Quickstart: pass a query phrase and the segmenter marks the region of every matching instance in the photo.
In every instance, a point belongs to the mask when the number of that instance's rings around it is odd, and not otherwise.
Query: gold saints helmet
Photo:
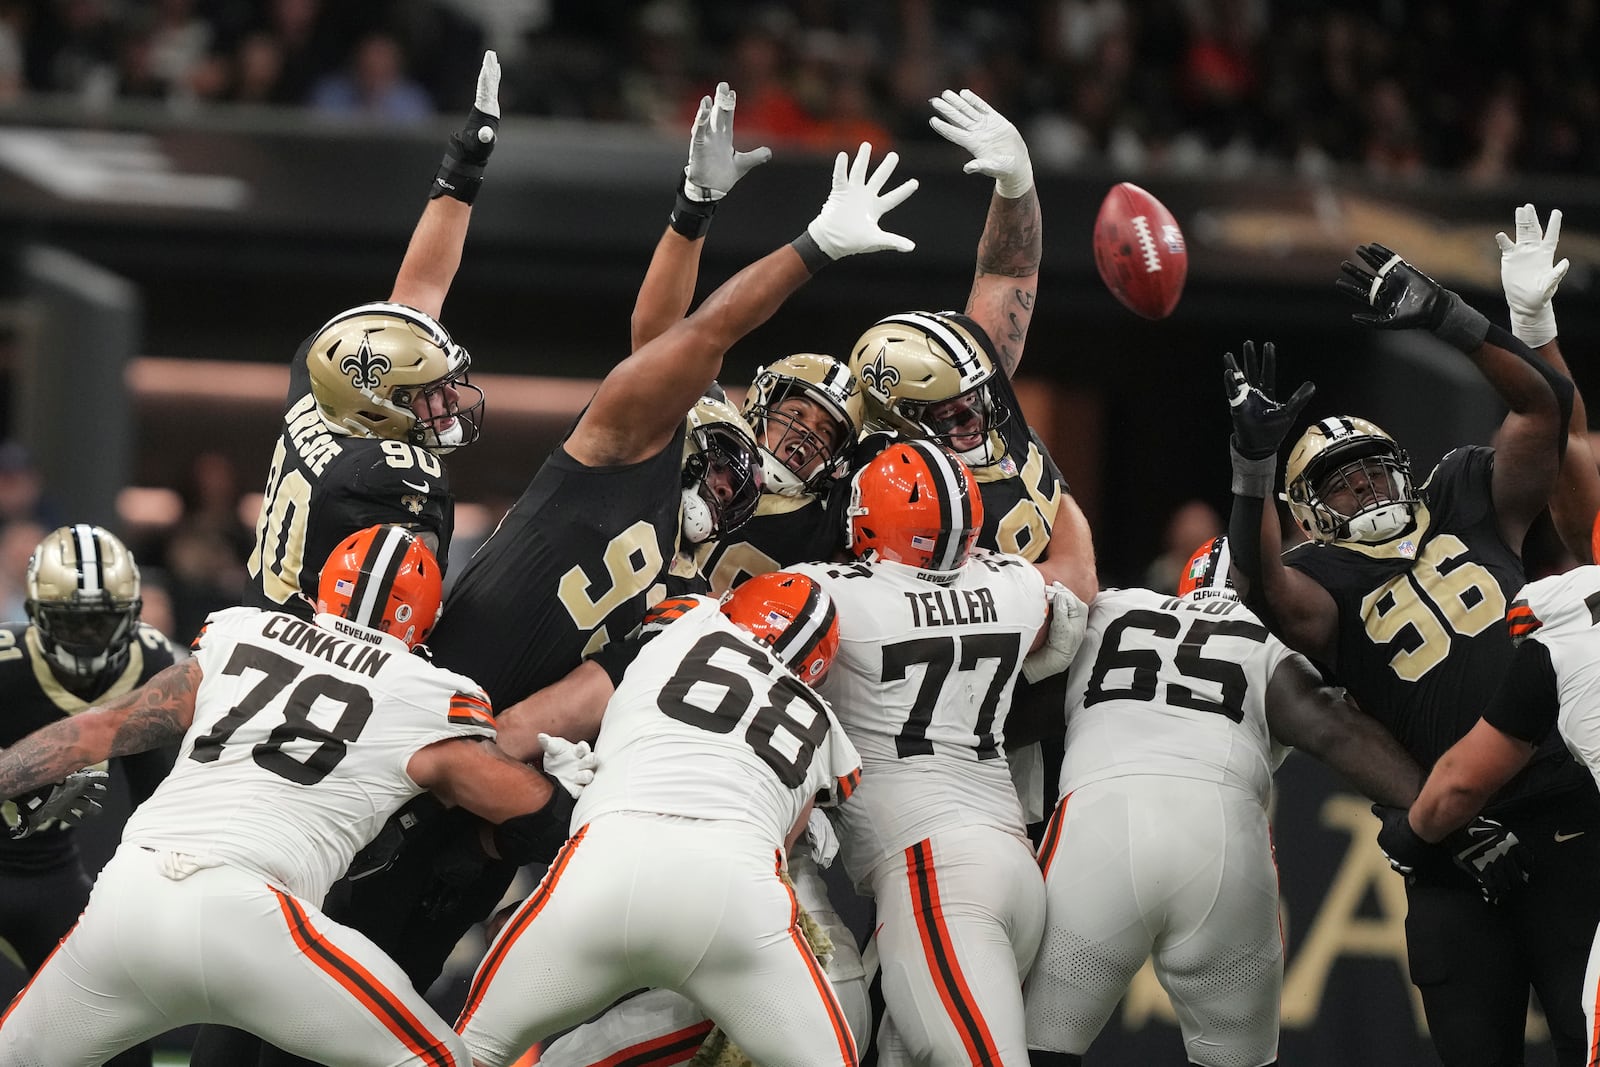
[[[980,328],[964,315],[953,312],[911,312],[882,318],[864,333],[853,346],[849,364],[868,401],[868,419],[909,438],[934,440],[950,450],[970,467],[983,467],[998,462],[1005,454],[1005,443],[998,432],[1012,413],[994,397],[990,383],[997,371]]]
[[[682,476],[681,532],[686,541],[696,544],[726,536],[754,516],[761,494],[762,484],[760,456],[755,436],[742,415],[727,402],[703,395],[688,413]]]
[[[842,362],[830,356],[799,352],[758,370],[742,410],[760,444],[765,486],[768,491],[797,497],[813,491],[828,480],[842,475],[849,463],[851,450],[865,422],[865,401],[854,376]],[[825,439],[795,412],[795,399],[813,404],[832,421],[833,430]]]
[[[126,667],[131,643],[136,635],[141,610],[140,573],[131,553],[120,540],[98,525],[78,524],[55,529],[38,544],[29,561],[26,576],[26,612],[37,634],[41,648],[58,674],[82,682],[113,675]]]
[[[484,397],[481,389],[468,383],[471,356],[429,315],[404,305],[379,302],[353,307],[330,319],[313,338],[307,356],[312,392],[322,418],[333,432],[352,436],[405,441],[444,453],[475,441],[481,432]],[[436,394],[444,400],[445,416],[424,422],[413,409],[419,398]]]
[[[1405,530],[1412,521],[1417,501],[1411,486],[1409,456],[1393,437],[1370,421],[1352,416],[1334,416],[1309,425],[1292,449],[1285,470],[1286,491],[1282,496],[1297,522],[1311,539],[1325,543],[1345,541],[1380,544]],[[1328,504],[1328,498],[1341,489],[1350,489],[1360,502],[1360,488],[1372,487],[1371,498],[1348,515]]]

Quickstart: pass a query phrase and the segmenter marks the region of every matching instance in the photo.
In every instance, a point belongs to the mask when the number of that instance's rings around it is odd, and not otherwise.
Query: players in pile
[[[851,160],[842,152],[835,163],[831,195],[803,235],[736,274],[687,317],[643,345],[609,372],[577,423],[457,580],[431,643],[437,663],[477,678],[498,706],[506,707],[564,676],[584,658],[637,626],[681,539],[693,543],[732,529],[747,515],[759,489],[759,462],[749,429],[735,410],[702,397],[729,346],[765,320],[818,269],[845,256],[888,249],[910,251],[912,241],[880,229],[878,219],[915,192],[914,180],[884,191],[898,159],[892,152],[874,169],[865,143]],[[349,896],[334,912],[392,952],[421,989],[431,984],[460,936],[474,923],[487,918],[511,881],[515,866],[471,854],[474,830],[462,818],[422,818],[418,836],[402,848],[394,867],[343,885]]]
[[[842,642],[834,669],[820,687],[863,758],[862,785],[834,815],[845,868],[859,889],[873,897],[887,1022],[879,1033],[879,1055],[927,1061],[1026,1065],[1021,980],[1033,961],[1044,920],[1043,885],[1005,760],[1005,729],[1014,684],[1024,668],[1034,677],[1063,670],[1082,636],[1083,608],[1066,588],[1047,584],[1039,570],[1019,556],[973,552],[985,511],[972,471],[931,441],[893,443],[856,474],[851,484],[847,544],[853,564],[804,564],[790,569],[813,578],[838,604]]]
[[[239,607],[214,614],[195,642],[195,656],[158,674],[150,684],[39,730],[0,754],[0,796],[13,797],[93,762],[182,741],[175,770],[132,817],[78,924],[0,1019],[0,1063],[7,1067],[88,1067],[146,1037],[194,1022],[220,1022],[262,1036],[318,1063],[469,1065],[462,1040],[434,1013],[395,963],[361,934],[327,919],[317,904],[354,855],[404,802],[425,788],[486,818],[486,848],[523,860],[562,841],[572,806],[566,790],[496,750],[490,704],[474,682],[411,654],[439,614],[441,569],[423,541],[393,524],[360,531],[338,545],[321,573],[315,618]],[[331,730],[310,721],[313,706],[340,709]]]
[[[1304,432],[1287,460],[1285,500],[1308,539],[1279,559],[1277,514],[1263,505],[1273,486],[1278,448],[1309,393],[1303,389],[1287,404],[1274,400],[1270,350],[1259,363],[1248,349],[1243,370],[1228,356],[1226,373],[1233,424],[1234,507],[1228,531],[1247,582],[1244,599],[1287,644],[1328,669],[1422,766],[1430,766],[1473,725],[1504,675],[1514,650],[1504,621],[1507,601],[1526,582],[1518,553],[1529,526],[1551,497],[1571,416],[1572,386],[1513,337],[1385,247],[1361,246],[1359,263],[1345,262],[1339,288],[1364,306],[1356,321],[1382,329],[1425,329],[1465,354],[1483,372],[1510,409],[1493,448],[1466,445],[1453,451],[1414,489],[1408,456],[1392,437],[1366,420],[1341,415],[1316,421]],[[1445,861],[1408,875],[1407,951],[1438,1054],[1451,1066],[1520,1062],[1530,986],[1539,993],[1560,1063],[1581,1063],[1587,1043],[1580,1003],[1588,940],[1600,919],[1600,864],[1590,864],[1572,878],[1539,878],[1486,904],[1477,884]],[[1525,769],[1494,796],[1485,813],[1504,826],[1457,853],[1457,860],[1479,870],[1530,854],[1533,868],[1564,870],[1573,840],[1555,838],[1555,830],[1580,832],[1577,849],[1600,835],[1600,797],[1591,778],[1552,734]]]
[[[1026,986],[1027,1035],[1032,1067],[1076,1067],[1148,958],[1178,1013],[1187,1062],[1218,1067],[1277,1063],[1283,958],[1277,875],[1268,818],[1272,774],[1291,746],[1323,759],[1364,794],[1385,804],[1406,804],[1416,793],[1423,772],[1390,735],[1320,678],[1307,659],[1283,646],[1238,600],[1230,581],[1227,539],[1216,537],[1193,555],[1175,596],[1144,589],[1104,589],[1088,609],[1086,636],[1066,680],[1067,737],[1058,804],[1039,853],[1047,897],[1045,934]]]
[[[631,662],[614,689],[608,684],[581,708],[587,731],[597,728],[605,756],[573,812],[574,833],[534,892],[505,925],[481,965],[457,1026],[482,1067],[508,1065],[539,1038],[583,1021],[632,989],[661,986],[693,999],[756,1063],[802,1067],[856,1063],[855,1043],[838,1002],[800,927],[794,893],[784,880],[785,851],[804,830],[814,800],[836,803],[849,796],[859,778],[860,760],[829,707],[810,687],[825,679],[839,643],[839,626],[830,597],[806,577],[777,571],[746,582],[721,602],[705,597],[673,599],[658,606],[630,646]]]
[[[40,542],[29,560],[26,579],[28,621],[0,626],[0,688],[7,712],[0,720],[0,749],[9,748],[32,732],[135,690],[174,662],[173,651],[161,632],[141,622],[140,574],[132,555],[119,539],[101,527],[79,524],[55,529]],[[0,838],[0,938],[12,946],[29,975],[36,972],[85,907],[91,887],[70,822],[55,822],[20,798],[2,808],[9,833]],[[135,807],[151,796],[172,765],[171,750],[154,749],[118,758]],[[113,1067],[149,1066],[152,1054],[146,1045],[109,1060]]]

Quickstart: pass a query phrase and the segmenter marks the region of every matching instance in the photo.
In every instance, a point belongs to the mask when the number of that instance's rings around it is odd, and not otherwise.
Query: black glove
[[[429,199],[447,195],[469,205],[473,202],[483,181],[484,168],[498,138],[499,115],[498,92],[500,73],[497,57],[493,51],[486,51],[477,84],[475,103],[463,128],[452,135],[449,146],[431,187]]]
[[[1275,401],[1275,345],[1271,342],[1264,343],[1259,358],[1253,341],[1245,341],[1242,347],[1244,366],[1242,371],[1232,352],[1224,354],[1224,381],[1233,427],[1233,447],[1244,458],[1254,460],[1275,456],[1303,408],[1315,392],[1315,384],[1303,382],[1287,402]]]
[[[1408,810],[1373,803],[1372,811],[1383,823],[1376,840],[1393,870],[1409,877],[1420,867],[1425,867],[1441,856],[1439,846],[1428,843],[1418,835],[1410,825]]]
[[[1346,260],[1341,265],[1342,276],[1336,280],[1336,288],[1373,311],[1353,313],[1352,318],[1358,323],[1384,329],[1439,328],[1448,312],[1452,294],[1383,245],[1376,243],[1359,246],[1356,252],[1371,270]]]
[[[88,769],[72,773],[60,783],[16,798],[14,802],[18,822],[7,827],[12,840],[25,839],[53,822],[60,828],[72,827],[102,810],[101,800],[107,795],[109,776],[104,770]]]
[[[1467,825],[1445,838],[1442,844],[1451,854],[1455,865],[1468,874],[1477,885],[1485,901],[1491,905],[1504,902],[1529,881],[1531,854],[1515,833],[1499,822],[1480,815]]]

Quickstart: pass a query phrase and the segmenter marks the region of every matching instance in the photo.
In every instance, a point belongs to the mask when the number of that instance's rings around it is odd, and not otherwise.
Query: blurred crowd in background
[[[18,106],[42,94],[61,94],[94,109],[125,99],[156,100],[178,109],[217,102],[303,107],[316,112],[404,124],[467,106],[482,48],[498,49],[506,74],[500,97],[509,114],[648,124],[678,134],[700,96],[721,78],[738,88],[741,136],[832,151],[864,139],[887,143],[929,139],[926,100],[949,84],[972,87],[1023,128],[1037,167],[1106,164],[1120,170],[1233,172],[1272,164],[1310,174],[1345,164],[1403,180],[1447,170],[1483,182],[1527,173],[1591,174],[1600,162],[1600,79],[1592,63],[1600,21],[1595,0],[1096,0],[660,0],[0,0],[0,106]]]
[[[91,114],[129,100],[178,113],[224,104],[303,108],[309,120],[415,123],[467,109],[483,48],[497,49],[505,72],[499,96],[508,115],[639,124],[681,136],[701,95],[723,78],[738,89],[740,141],[836,150],[868,139],[881,146],[932,140],[925,101],[947,85],[971,86],[1023,128],[1036,167],[1227,174],[1269,166],[1314,175],[1340,166],[1403,182],[1446,172],[1465,182],[1498,182],[1519,173],[1590,174],[1600,171],[1600,75],[1588,59],[1600,45],[1598,0],[1362,0],[799,0],[777,5],[744,0],[0,0],[0,112],[25,115],[33,102],[70,103]],[[193,460],[176,523],[122,531],[145,572],[145,619],[185,644],[211,610],[236,603],[243,587],[260,471],[240,472],[221,454],[202,453]],[[0,443],[0,620],[22,619],[27,556],[41,537],[63,521],[25,448]],[[1168,589],[1192,546],[1220,531],[1223,520],[1208,503],[1194,499],[1171,514],[1164,553],[1139,573],[1112,577]]]

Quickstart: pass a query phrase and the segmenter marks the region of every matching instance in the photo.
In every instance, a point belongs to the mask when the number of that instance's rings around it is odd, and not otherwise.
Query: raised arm
[[[75,771],[110,758],[144,751],[180,741],[193,721],[196,694],[203,675],[198,660],[192,658],[157,673],[146,684],[102,706],[93,707],[46,726],[0,752],[0,798],[10,798],[61,780]]]
[[[1563,216],[1559,209],[1551,210],[1547,227],[1541,228],[1534,205],[1528,203],[1515,210],[1515,242],[1503,232],[1495,234],[1501,253],[1501,277],[1510,313],[1512,333],[1560,377],[1573,378],[1557,343],[1558,333],[1552,299],[1567,271],[1570,261],[1553,262]],[[1574,389],[1565,450],[1549,506],[1553,523],[1567,549],[1582,563],[1595,562],[1591,534],[1596,514],[1600,512],[1600,475],[1589,441],[1586,409],[1581,393]]]
[[[1353,315],[1356,322],[1382,329],[1424,328],[1467,355],[1482,372],[1510,409],[1498,435],[1491,489],[1501,536],[1517,550],[1534,518],[1547,506],[1565,446],[1573,396],[1572,382],[1535,357],[1527,346],[1381,244],[1368,244],[1356,250],[1366,266],[1344,261],[1338,288],[1370,309]]]
[[[659,335],[686,314],[693,299],[704,238],[719,203],[747,172],[772,158],[770,149],[764,146],[748,152],[735,152],[731,138],[737,94],[724,82],[717,85],[714,97],[703,97],[693,124],[688,159],[668,227],[659,241],[634,305],[631,326],[632,352]]]
[[[1098,593],[1099,588],[1092,531],[1086,517],[1071,494],[1063,490],[1053,523],[1049,543],[1044,557],[1035,564],[1048,582],[1059,582],[1071,591],[1084,603],[1090,603]]]
[[[484,167],[496,142],[499,122],[498,88],[500,73],[496,52],[485,51],[477,84],[475,103],[462,130],[455,133],[430,190],[430,199],[412,236],[388,301],[408,305],[437,318],[461,261],[473,203],[483,179]]]
[[[1394,807],[1407,807],[1418,794],[1424,772],[1386,730],[1352,703],[1343,691],[1323,685],[1316,671],[1300,655],[1290,655],[1280,662],[1270,679],[1266,701],[1266,718],[1274,739],[1313,755],[1343,776],[1352,786],[1372,800]]]
[[[592,743],[597,738],[604,710],[615,689],[615,683],[602,662],[592,659],[584,662],[561,679],[535,692],[497,715],[497,744],[512,758],[529,761],[538,757],[542,750],[538,737],[543,734]]]
[[[1230,444],[1233,498],[1228,531],[1241,597],[1289,646],[1331,666],[1336,658],[1337,607],[1330,594],[1311,578],[1282,564],[1281,537],[1276,510],[1269,502],[1276,480],[1277,455],[1284,439],[1315,390],[1313,383],[1304,382],[1287,402],[1275,400],[1275,345],[1265,342],[1258,355],[1254,343],[1244,342],[1242,364],[1230,353],[1224,354],[1224,382],[1233,428]]]
[[[978,247],[974,280],[965,311],[993,340],[1000,365],[1009,378],[1019,366],[1035,306],[1042,253],[1041,211],[1026,143],[1014,125],[969,88],[958,93],[949,89],[930,102],[937,113],[929,125],[944,138],[967,150],[974,158],[963,167],[967,174],[979,173],[995,178],[995,187]]]
[[[725,352],[738,340],[767,320],[820,267],[846,256],[881,250],[912,251],[914,241],[880,229],[878,219],[911,195],[918,183],[911,179],[888,193],[882,191],[899,159],[891,152],[869,176],[871,145],[863,144],[852,164],[842,152],[835,161],[832,191],[820,214],[799,238],[740,271],[711,294],[695,312],[641,347],[609,373],[563,447],[576,461],[595,466],[635,462],[658,452],[670,441],[688,410],[719,373]]]

